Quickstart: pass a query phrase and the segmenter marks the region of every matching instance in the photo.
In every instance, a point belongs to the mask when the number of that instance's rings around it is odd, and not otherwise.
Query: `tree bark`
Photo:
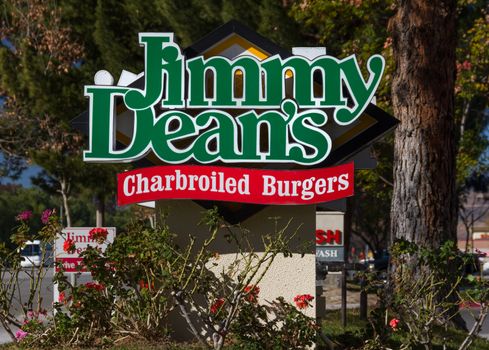
[[[456,41],[456,0],[399,0],[397,13],[390,22],[393,42],[393,52],[396,66],[392,86],[392,99],[394,114],[401,122],[395,133],[394,158],[394,184],[391,211],[391,233],[393,240],[402,238],[428,248],[437,248],[447,240],[457,241],[456,231],[458,212],[456,185],[456,150],[454,110],[455,57]],[[464,322],[454,306],[446,316],[446,321],[461,328],[465,328]],[[449,282],[439,286],[441,298],[452,288]],[[454,294],[448,298],[455,306]],[[453,266],[453,278],[456,274],[456,266]]]
[[[64,180],[60,180],[60,192],[62,197],[64,210],[65,210],[65,215],[66,219],[67,227],[72,227],[71,216],[68,200],[69,189],[69,185],[66,180],[62,179]]]
[[[103,227],[104,225],[105,211],[105,195],[98,193],[95,200],[96,204],[96,227]]]
[[[391,27],[396,68],[392,85],[392,99],[395,116],[401,120],[395,134],[394,177],[391,223],[392,237],[406,239],[428,247],[439,247],[442,242],[456,239],[457,209],[455,169],[456,142],[454,136],[454,90],[455,68],[456,26],[456,0],[400,0],[398,7],[398,11],[391,21]]]

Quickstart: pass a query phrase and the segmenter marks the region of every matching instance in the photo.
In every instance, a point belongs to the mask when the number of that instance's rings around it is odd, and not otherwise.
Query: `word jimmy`
[[[240,56],[232,60],[218,56],[206,58],[200,56],[186,60],[178,45],[173,42],[173,33],[140,33],[139,40],[145,51],[145,90],[134,87],[103,85],[85,86],[85,94],[90,100],[89,116],[90,124],[90,136],[89,149],[84,152],[84,160],[96,162],[129,162],[143,157],[151,151],[165,163],[179,164],[191,161],[206,164],[220,161],[226,163],[294,163],[313,166],[324,161],[331,151],[331,137],[323,130],[328,121],[327,109],[337,124],[344,126],[351,124],[363,113],[378,87],[385,65],[384,59],[379,55],[374,55],[367,61],[368,79],[365,80],[354,55],[341,59],[325,55],[312,60],[299,56],[285,58],[275,55],[262,61],[250,56]],[[132,140],[125,149],[115,149],[115,103],[116,99],[134,114]],[[286,96],[286,79],[293,81],[291,96]],[[323,77],[320,89],[314,77],[317,72]],[[242,94],[235,89],[239,82],[242,86]],[[225,110],[243,111],[232,115]],[[196,110],[193,116],[187,111]],[[163,110],[158,116],[156,110]]]

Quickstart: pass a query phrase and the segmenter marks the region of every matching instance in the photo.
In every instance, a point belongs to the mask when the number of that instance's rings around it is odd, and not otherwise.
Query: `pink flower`
[[[221,309],[225,302],[223,298],[219,298],[212,304],[210,308],[210,312],[213,314],[215,314]]]
[[[28,210],[25,210],[17,215],[16,218],[17,221],[28,221],[32,216],[32,211]]]
[[[66,252],[70,254],[72,254],[75,252],[76,248],[75,242],[71,239],[66,239],[63,245],[63,250]]]
[[[484,256],[487,256],[487,253],[483,252],[480,250],[476,248],[475,251],[478,255],[486,257]]]
[[[399,323],[400,321],[398,319],[394,318],[389,322],[389,326],[390,326],[392,330],[396,331],[398,328]]]
[[[41,222],[45,225],[49,223],[49,220],[50,218],[54,213],[55,212],[54,209],[45,209],[42,214],[41,217]]]
[[[90,230],[88,235],[89,239],[95,241],[100,244],[104,243],[105,239],[106,240],[108,233],[107,229],[103,228],[94,228]]]
[[[457,63],[456,66],[457,72],[464,71],[470,71],[472,67],[472,65],[470,61],[466,60],[462,63]]]
[[[15,333],[15,337],[19,342],[25,338],[25,337],[29,334],[21,329],[20,329]]]
[[[304,294],[302,295],[298,295],[294,297],[294,301],[298,309],[304,309],[308,307],[314,298],[312,295],[308,294]]]

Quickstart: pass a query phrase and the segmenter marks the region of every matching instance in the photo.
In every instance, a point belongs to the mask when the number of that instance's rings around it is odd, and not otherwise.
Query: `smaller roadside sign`
[[[336,261],[344,261],[344,248],[343,246],[335,247],[329,247],[325,246],[323,247],[317,246],[316,249],[316,259],[319,261],[331,262]]]
[[[80,268],[82,261],[80,254],[90,246],[104,252],[109,244],[113,242],[116,234],[116,227],[104,227],[100,228],[90,227],[70,227],[62,230],[62,235],[57,237],[55,245],[55,261],[62,263],[65,272],[73,273],[76,272],[84,272],[83,268]],[[56,270],[59,270],[56,264]]]
[[[321,262],[345,262],[344,235],[344,213],[340,212],[316,212],[316,229],[315,233],[316,251],[316,261]]]

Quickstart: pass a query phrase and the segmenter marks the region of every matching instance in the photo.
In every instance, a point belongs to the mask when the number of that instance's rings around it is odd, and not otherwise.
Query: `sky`
[[[15,180],[10,179],[12,178],[4,177],[0,177],[0,184],[11,184],[9,183],[19,184],[23,186],[24,187],[32,187],[32,184],[30,178],[38,174],[42,171],[42,168],[36,165],[32,165],[32,166],[27,167],[27,169],[23,171],[19,179]],[[0,161],[3,161],[3,156],[0,152]]]

